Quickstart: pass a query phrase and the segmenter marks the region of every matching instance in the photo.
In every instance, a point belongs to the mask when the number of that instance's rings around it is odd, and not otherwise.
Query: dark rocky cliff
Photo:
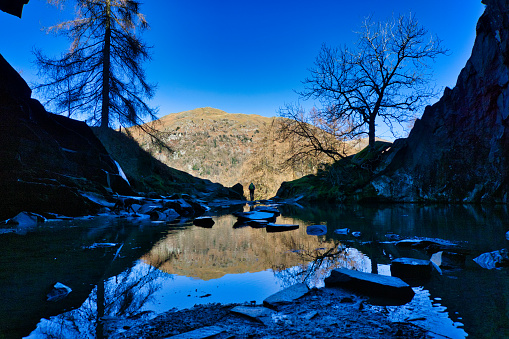
[[[117,166],[103,146],[85,123],[48,113],[38,101],[31,98],[31,90],[15,70],[0,56],[0,196],[2,200],[0,207],[0,219],[12,216],[21,211],[62,213],[71,216],[94,212],[97,206],[80,194],[81,191],[90,191],[105,194],[116,192],[122,194],[133,193],[128,184],[120,177]]]
[[[422,118],[418,120],[407,139],[395,142],[391,153],[385,163],[386,168],[378,168],[382,175],[371,183],[380,195],[398,200],[413,201],[427,200],[436,201],[471,202],[507,202],[509,163],[509,123],[507,119],[509,114],[509,0],[483,0],[487,6],[477,25],[477,35],[470,59],[459,75],[456,86],[452,90],[446,87],[443,97],[435,104],[426,108]]]
[[[482,0],[486,7],[477,25],[477,35],[470,59],[459,75],[456,86],[452,89],[446,88],[442,98],[435,104],[426,108],[421,119],[417,121],[408,138],[396,140],[389,151],[380,153],[376,166],[369,174],[363,173],[361,180],[346,182],[334,195],[337,201],[451,202],[480,202],[507,203],[509,188],[509,87],[509,0]],[[298,188],[303,184],[285,183],[277,194],[282,197],[310,193]],[[332,191],[314,179],[315,183],[330,196]],[[335,166],[344,170],[351,164]],[[357,173],[364,169],[354,168]]]

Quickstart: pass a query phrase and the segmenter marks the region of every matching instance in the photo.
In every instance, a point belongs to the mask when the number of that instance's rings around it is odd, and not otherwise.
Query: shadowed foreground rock
[[[388,298],[397,300],[400,303],[406,303],[412,300],[413,296],[415,294],[410,286],[399,278],[395,277],[381,275],[361,272],[342,268],[332,270],[330,276],[324,279],[326,286],[332,287],[334,286],[347,288],[367,295],[368,296],[378,298]]]

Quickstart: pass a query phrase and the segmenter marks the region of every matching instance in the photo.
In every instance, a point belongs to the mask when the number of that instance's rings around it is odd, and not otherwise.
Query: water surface
[[[0,310],[0,336],[17,338],[29,335],[34,338],[65,337],[107,337],[110,330],[107,319],[147,319],[165,311],[191,307],[196,304],[215,302],[227,303],[262,302],[267,296],[297,282],[305,282],[311,287],[320,287],[332,268],[341,267],[390,275],[390,259],[403,256],[429,259],[431,255],[422,250],[399,248],[387,241],[386,234],[391,233],[406,237],[439,238],[459,244],[471,251],[462,266],[444,270],[442,275],[434,274],[431,280],[415,284],[416,295],[411,303],[401,306],[374,306],[381,312],[386,312],[392,321],[408,321],[451,338],[498,338],[509,337],[509,273],[507,269],[485,270],[470,260],[481,253],[505,248],[508,212],[504,207],[391,205],[365,206],[354,205],[305,208],[280,208],[283,214],[276,222],[300,224],[299,230],[269,234],[265,229],[233,228],[236,218],[231,215],[214,216],[215,226],[210,229],[193,226],[189,220],[171,224],[153,223],[146,219],[106,217],[45,223],[23,235],[12,233],[0,235],[0,284],[2,299]],[[46,301],[46,294],[57,281],[73,289],[66,299],[52,303]],[[325,224],[329,227],[326,235],[312,236],[306,234],[306,225]],[[334,230],[344,228],[361,233],[360,237],[336,234]],[[110,246],[91,246],[98,243]],[[440,257],[434,259],[440,265]]]

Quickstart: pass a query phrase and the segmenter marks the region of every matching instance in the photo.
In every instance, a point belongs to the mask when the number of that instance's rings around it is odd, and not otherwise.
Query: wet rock
[[[334,233],[341,235],[348,235],[350,231],[350,229],[348,228],[341,228],[343,229],[338,229],[334,230]]]
[[[509,254],[507,249],[502,249],[496,251],[485,253],[473,259],[478,265],[486,269],[492,269],[500,267],[509,267]]]
[[[239,221],[260,220],[264,220],[275,221],[276,216],[275,214],[271,212],[252,211],[250,212],[237,212],[232,214],[237,217]]]
[[[268,325],[272,322],[272,315],[275,314],[275,311],[265,307],[259,306],[254,307],[244,306],[235,306],[231,311],[232,313],[241,315],[262,323]]]
[[[426,279],[431,276],[432,266],[430,260],[425,260],[410,258],[398,258],[393,260],[390,267],[391,271],[391,275],[397,277],[401,278],[422,279]]]
[[[262,212],[273,213],[276,217],[281,215],[279,211],[276,207],[268,206],[263,206],[259,205],[254,208],[254,211]]]
[[[162,211],[158,210],[155,210],[149,213],[150,219],[153,221],[172,221],[176,219],[180,216],[175,210],[171,209],[167,209]]]
[[[357,238],[361,237],[362,235],[362,233],[358,231],[350,233],[353,234],[351,235]]]
[[[269,223],[268,225],[267,223],[266,230],[268,232],[283,232],[298,229],[299,227],[299,225],[293,224],[279,224]]]
[[[166,338],[177,339],[201,339],[214,338],[219,335],[225,331],[222,327],[216,326],[207,326],[209,327],[205,327],[188,332],[168,337]]]
[[[14,217],[8,220],[7,220],[6,224],[11,225],[15,225],[19,227],[31,227],[36,226],[38,222],[43,222],[47,219],[42,216],[34,213],[26,212],[21,212]]]
[[[399,241],[401,238],[401,236],[397,234],[389,233],[385,235],[385,238],[389,241]]]
[[[406,283],[399,278],[393,277],[361,272],[342,268],[332,270],[330,276],[324,279],[326,286],[335,287],[333,286],[348,288],[373,297],[391,298],[405,303],[411,301],[414,295],[412,288]]]
[[[508,231],[505,236],[507,238],[505,239],[509,241],[509,231]]]
[[[211,228],[215,223],[212,217],[206,216],[202,217],[198,217],[193,220],[193,224],[200,227]]]
[[[310,291],[306,284],[300,283],[291,286],[268,297],[262,303],[267,307],[275,309],[280,305],[290,303],[306,295]]]
[[[71,288],[59,282],[57,282],[53,287],[53,288],[47,295],[47,301],[51,302],[55,302],[63,299],[72,291]]]
[[[465,267],[466,257],[467,253],[461,253],[449,251],[442,251],[441,254],[441,267],[446,268],[463,268]]]
[[[311,225],[306,228],[306,233],[309,235],[319,236],[327,234],[327,226],[325,225]]]
[[[179,199],[166,201],[164,204],[164,207],[169,208],[174,210],[180,215],[185,217],[193,215],[195,211],[191,204],[189,203],[185,200],[181,198]]]

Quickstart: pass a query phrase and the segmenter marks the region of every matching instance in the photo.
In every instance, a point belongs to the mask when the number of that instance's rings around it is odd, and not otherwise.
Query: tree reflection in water
[[[107,338],[110,334],[115,332],[127,321],[138,320],[149,316],[151,312],[144,310],[144,306],[151,301],[155,292],[161,288],[160,276],[166,275],[157,268],[140,262],[138,264],[107,280],[102,280],[90,294],[87,300],[79,308],[48,319],[43,319],[38,325],[37,329],[31,334],[35,337],[54,338]]]
[[[297,248],[295,243],[286,243],[290,251],[301,258],[301,262],[298,266],[287,267],[283,265],[273,266],[272,269],[276,278],[282,282],[284,287],[287,287],[297,283],[305,283],[310,287],[319,287],[323,286],[324,278],[330,274],[330,271],[336,268],[348,268],[363,271],[367,271],[371,264],[371,260],[361,252],[354,248],[348,247],[336,240],[329,242],[322,242],[321,246],[327,246],[313,249],[301,247]]]

